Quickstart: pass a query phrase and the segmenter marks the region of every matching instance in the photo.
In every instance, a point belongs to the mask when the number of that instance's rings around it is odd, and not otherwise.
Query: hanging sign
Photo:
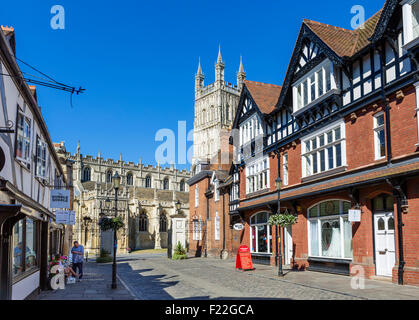
[[[57,211],[55,212],[56,218],[56,223],[59,224],[68,224],[69,220],[69,211]]]
[[[233,227],[234,229],[235,230],[239,231],[243,230],[244,226],[242,223],[236,223],[236,225],[235,223]]]
[[[73,211],[66,211],[60,210],[55,212],[56,216],[56,222],[57,224],[74,225],[75,223],[75,212]]]
[[[50,193],[50,206],[51,208],[64,209],[69,209],[70,207],[70,191],[65,189],[52,189]]]
[[[361,220],[361,210],[359,209],[352,209],[348,210],[348,220],[351,222],[360,222]]]
[[[249,270],[254,270],[253,266],[249,247],[245,245],[241,245],[238,250],[236,260],[236,269],[241,269],[242,271]]]

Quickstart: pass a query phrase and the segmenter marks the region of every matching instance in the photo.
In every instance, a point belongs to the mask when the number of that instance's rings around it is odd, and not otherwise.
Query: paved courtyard
[[[217,259],[194,258],[178,261],[169,260],[165,254],[159,253],[140,253],[118,257],[118,290],[114,291],[110,289],[111,264],[97,264],[93,262],[87,263],[85,277],[82,282],[70,285],[65,290],[49,291],[40,294],[39,299],[137,299],[141,300],[158,299],[294,299],[324,300],[329,299],[352,300],[367,299],[412,299],[419,300],[419,288],[411,286],[401,286],[384,281],[372,280],[365,280],[365,285],[363,289],[352,289],[350,277],[307,271],[286,271],[285,277],[279,279],[276,275],[276,269],[269,266],[255,265],[256,270],[244,272],[235,269],[235,260],[224,261]]]
[[[383,281],[371,280],[365,280],[365,289],[351,289],[351,277],[306,271],[300,272],[289,271],[284,278],[278,279],[275,268],[269,266],[255,265],[256,270],[243,272],[235,269],[235,260],[224,261],[219,259],[192,258],[187,260],[175,261],[167,259],[164,254],[140,254],[124,256],[119,259],[119,276],[137,299],[289,299],[419,299],[419,288],[410,286],[400,286]]]

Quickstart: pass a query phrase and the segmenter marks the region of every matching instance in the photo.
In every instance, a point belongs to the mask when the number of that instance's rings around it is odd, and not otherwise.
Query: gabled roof
[[[382,13],[382,9],[381,9],[364,23],[363,27],[360,27],[354,30],[350,30],[306,19],[302,22],[312,31],[331,49],[340,57],[351,57],[365,47],[370,43],[369,39],[373,34]]]
[[[260,111],[264,114],[269,114],[274,110],[281,92],[282,88],[281,86],[277,85],[245,80],[244,82],[247,88]]]

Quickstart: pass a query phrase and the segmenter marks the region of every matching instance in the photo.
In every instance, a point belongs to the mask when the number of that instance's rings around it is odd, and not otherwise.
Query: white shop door
[[[392,277],[392,270],[394,266],[396,261],[395,250],[394,217],[393,211],[386,213],[378,213],[374,215],[375,244],[376,270],[377,275]]]
[[[284,234],[285,240],[284,238],[285,244],[285,264],[287,265],[291,264],[291,260],[293,255],[293,250],[292,231],[292,227],[290,226],[288,226],[284,228]]]

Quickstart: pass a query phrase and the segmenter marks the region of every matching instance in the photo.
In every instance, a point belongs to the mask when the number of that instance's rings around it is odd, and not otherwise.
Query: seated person
[[[61,257],[59,254],[56,254],[55,257],[56,261],[58,261],[59,269],[63,269],[64,271],[65,276],[67,277],[71,275],[74,277],[78,278],[79,276],[79,274],[75,273],[73,269],[71,267],[67,267],[62,264]]]

